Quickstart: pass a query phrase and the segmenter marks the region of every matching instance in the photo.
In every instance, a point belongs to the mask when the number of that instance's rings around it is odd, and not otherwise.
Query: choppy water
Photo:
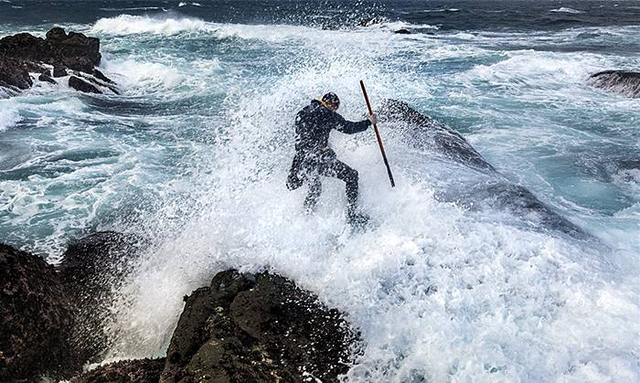
[[[17,97],[0,99],[0,239],[36,251],[56,263],[66,241],[98,228],[137,232],[155,238],[135,277],[128,281],[114,307],[118,320],[108,329],[116,339],[108,359],[162,354],[182,306],[182,296],[205,283],[214,272],[231,266],[249,270],[270,268],[317,292],[324,301],[348,313],[367,341],[367,349],[348,375],[348,381],[571,381],[640,381],[639,317],[640,231],[640,102],[586,86],[588,74],[604,69],[639,69],[640,2],[562,1],[510,2],[412,2],[360,3],[269,1],[184,2],[136,1],[50,2],[7,0],[0,1],[0,36],[25,31],[43,35],[54,24],[101,38],[104,71],[119,83],[123,95],[85,96],[60,85],[41,84]],[[412,150],[381,126],[399,187],[390,190],[373,135],[331,137],[338,155],[361,172],[362,204],[378,224],[374,231],[350,237],[345,234],[343,185],[328,180],[317,216],[302,215],[303,191],[288,192],[284,185],[293,150],[293,115],[311,99],[331,90],[341,95],[343,116],[360,119],[366,111],[357,80],[365,80],[375,104],[384,98],[398,98],[458,130],[496,168],[514,182],[527,187],[553,209],[600,240],[583,241],[531,226],[536,218],[514,216],[504,211],[444,201],[437,196],[478,176],[433,152]],[[409,27],[415,34],[395,35],[391,31]]]

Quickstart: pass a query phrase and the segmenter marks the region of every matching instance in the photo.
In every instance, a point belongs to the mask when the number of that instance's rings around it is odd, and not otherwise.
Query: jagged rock
[[[83,374],[71,380],[71,383],[156,383],[158,382],[165,363],[165,358],[158,359],[146,359],[121,361],[105,365]]]
[[[73,326],[76,307],[71,296],[67,294],[61,280],[53,268],[40,257],[0,244],[0,382],[10,382],[22,379],[33,381],[41,374],[46,373],[52,377],[73,370],[70,343],[70,330]]]
[[[68,83],[69,87],[71,87],[77,90],[85,93],[89,93],[102,94],[100,90],[93,85],[75,76],[70,76]]]
[[[67,290],[78,306],[79,312],[71,339],[78,360],[82,363],[89,361],[96,361],[97,356],[107,348],[107,338],[103,331],[106,321],[110,318],[108,309],[113,297],[113,292],[132,270],[133,264],[139,255],[141,250],[147,244],[138,236],[113,232],[98,232],[70,244],[63,255],[63,259],[58,266],[58,271]]]
[[[359,335],[352,330],[340,312],[323,306],[312,293],[297,288],[291,281],[276,275],[265,273],[255,275],[238,273],[233,269],[215,275],[210,286],[196,290],[189,297],[172,338],[167,354],[167,359],[160,382],[226,382],[267,381],[302,382],[314,377],[324,382],[334,382],[349,369],[348,363],[359,343]]]
[[[26,33],[22,33],[0,39],[0,55],[34,62],[41,62],[53,65],[61,63],[68,68],[88,73],[92,73],[94,66],[99,65],[101,58],[99,50],[100,43],[99,39],[72,32],[68,34],[61,28],[54,28],[46,34],[46,40]]]
[[[609,70],[596,73],[591,75],[588,82],[593,86],[606,90],[616,92],[632,98],[640,98],[640,72],[636,72],[619,70]]]
[[[22,90],[27,89],[32,86],[32,81],[26,64],[18,60],[0,55],[0,86],[7,88],[16,88]]]
[[[115,84],[115,82],[107,77],[100,71],[98,69],[94,69],[93,72],[93,76],[98,79],[110,84]]]
[[[411,32],[407,29],[402,28],[404,29],[399,29],[394,32],[394,33],[399,34],[411,34]]]
[[[39,81],[48,82],[53,84],[57,84],[57,82],[51,77],[50,72],[49,70],[45,71],[38,77]]]
[[[66,33],[63,28],[56,27],[47,32],[45,40],[27,33],[21,33],[0,39],[0,86],[16,91],[27,89],[33,85],[28,72],[40,72],[44,70],[43,64],[54,65],[53,78],[68,76],[67,70],[83,72],[95,76],[108,83],[114,83],[100,72],[94,72],[95,67],[100,64],[101,59],[99,39],[72,32]],[[92,93],[101,93],[97,88],[91,85],[87,86],[74,79],[72,82],[82,91]]]
[[[53,77],[56,78],[64,77],[68,75],[67,68],[60,64],[56,64],[53,68]]]

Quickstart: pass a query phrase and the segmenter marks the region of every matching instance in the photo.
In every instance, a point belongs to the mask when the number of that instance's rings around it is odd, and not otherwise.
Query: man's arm
[[[364,131],[371,125],[371,121],[369,119],[357,122],[348,121],[338,114],[334,113],[335,117],[335,121],[334,123],[335,129],[343,133],[348,134],[352,134],[359,133]]]

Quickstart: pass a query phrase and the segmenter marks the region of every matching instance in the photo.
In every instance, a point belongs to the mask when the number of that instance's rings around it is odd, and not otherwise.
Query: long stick
[[[384,148],[380,134],[376,123],[373,126],[382,156],[384,163],[386,167],[389,179],[392,187],[395,187],[395,183],[387,157]],[[369,112],[369,114],[373,114],[373,110],[363,81],[360,79],[360,83],[362,90]]]

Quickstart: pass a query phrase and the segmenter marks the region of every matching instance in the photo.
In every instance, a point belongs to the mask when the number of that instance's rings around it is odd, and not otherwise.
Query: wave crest
[[[550,10],[550,12],[563,13],[579,14],[584,12],[572,8],[564,7],[560,7],[562,8],[554,9]]]
[[[157,17],[126,15],[121,15],[111,18],[103,18],[97,21],[92,30],[93,33],[130,34],[140,34],[145,33],[169,35],[190,31],[210,31],[214,29],[209,24],[202,20],[196,18],[180,17],[182,18],[172,17],[165,17],[161,18]]]

